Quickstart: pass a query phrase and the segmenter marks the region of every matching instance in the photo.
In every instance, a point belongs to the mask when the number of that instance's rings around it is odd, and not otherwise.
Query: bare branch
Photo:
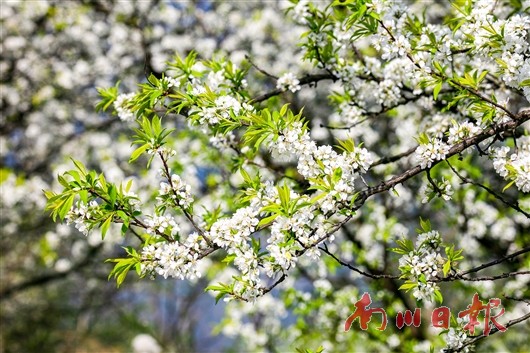
[[[334,75],[328,74],[320,74],[308,75],[303,77],[299,79],[301,85],[306,85],[314,83],[325,80],[331,80],[335,81],[337,79]],[[257,103],[262,102],[272,97],[279,95],[285,91],[281,89],[276,89],[269,92],[263,94],[256,97],[249,102],[253,103]]]
[[[385,274],[374,274],[363,271],[343,261],[329,251],[326,244],[324,244],[324,247],[319,247],[319,249],[327,254],[340,264],[364,276],[374,279],[388,278],[391,279],[397,279],[400,277],[398,276],[391,275]]]
[[[530,246],[525,248],[524,248],[516,252],[499,259],[497,259],[479,266],[468,270],[458,274],[461,276],[464,276],[471,273],[477,272],[485,268],[490,267],[503,262],[506,261],[510,260],[516,257],[525,253],[530,252]]]
[[[463,176],[452,166],[448,160],[446,162],[449,166],[452,171],[461,179],[463,184],[471,184],[479,187],[485,190],[490,194],[508,206],[524,215],[528,218],[530,218],[530,213],[527,212],[521,209],[518,202],[510,202],[494,191],[488,187],[480,183],[474,181],[469,178]]]

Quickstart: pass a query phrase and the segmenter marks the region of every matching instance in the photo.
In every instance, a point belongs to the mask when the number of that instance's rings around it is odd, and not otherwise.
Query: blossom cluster
[[[217,97],[215,100],[214,105],[209,107],[202,107],[198,113],[199,119],[200,124],[214,125],[218,124],[222,121],[231,119],[229,114],[234,114],[235,116],[239,116],[247,112],[251,112],[255,109],[252,106],[246,103],[241,103],[235,98],[231,96],[226,95]]]
[[[285,90],[289,90],[294,93],[295,92],[301,89],[300,82],[297,78],[295,74],[291,72],[288,72],[278,78],[276,87],[279,89]]]
[[[97,215],[99,204],[95,201],[91,201],[88,205],[82,202],[78,202],[77,206],[73,206],[71,210],[67,214],[65,219],[68,224],[74,223],[75,227],[86,236],[89,232],[92,226],[94,220]]]
[[[423,197],[421,201],[424,204],[429,202],[435,197],[441,197],[443,200],[448,201],[452,199],[454,192],[451,182],[447,179],[444,176],[440,182],[434,180],[431,182],[427,183],[423,190]]]
[[[460,28],[461,33],[465,35],[465,38],[470,38],[477,49],[476,54],[483,63],[496,66],[502,73],[500,76],[507,86],[515,88],[519,88],[522,83],[530,78],[530,59],[528,55],[530,51],[530,45],[528,41],[528,36],[530,32],[530,17],[518,14],[511,16],[506,19],[500,18],[493,15],[494,4],[486,0],[482,0],[476,2],[469,15],[474,20],[465,22]],[[530,101],[530,86],[524,86],[522,89],[526,99]],[[496,39],[502,37],[500,48],[497,44]]]
[[[294,123],[293,125],[283,130],[277,140],[270,144],[273,156],[295,155],[298,160],[298,164],[297,168],[300,174],[307,179],[331,175],[339,168],[342,173],[341,181],[353,187],[356,173],[365,173],[373,162],[373,157],[371,153],[364,148],[357,146],[353,146],[352,149],[341,154],[337,153],[331,146],[327,145],[318,146],[310,137],[308,132],[303,129],[301,123]],[[339,189],[343,188],[339,185]]]
[[[323,69],[314,76],[333,82],[329,88],[325,82],[295,95],[283,94],[301,90],[300,80],[288,69],[297,66],[273,66],[277,73],[288,72],[277,79],[276,89],[258,97],[267,97],[270,93],[279,97],[252,107],[250,103],[262,87],[253,87],[263,81],[248,79],[252,87],[246,91],[247,83],[242,77],[253,77],[244,70],[235,75],[231,60],[197,61],[193,55],[175,64],[168,69],[172,76],[163,76],[155,86],[145,85],[143,100],[156,119],[161,98],[172,113],[164,116],[164,124],[182,127],[181,120],[186,119],[194,133],[171,134],[163,143],[157,138],[145,152],[161,156],[165,180],[159,185],[155,216],[142,216],[143,223],[131,222],[134,227],[142,226],[149,235],[140,256],[143,274],[192,279],[201,275],[200,260],[216,251],[223,252],[232,284],[214,289],[233,298],[251,301],[270,291],[269,283],[284,280],[296,266],[308,272],[308,278],[318,278],[313,285],[331,297],[319,315],[338,308],[331,303],[339,291],[323,278],[330,264],[316,259],[321,255],[317,245],[334,239],[333,233],[341,228],[346,234],[355,229],[355,241],[331,242],[329,250],[371,269],[382,269],[387,235],[419,211],[411,202],[414,183],[404,182],[393,188],[391,175],[408,172],[399,170],[404,159],[386,163],[386,157],[373,169],[374,155],[393,156],[395,151],[409,149],[416,133],[425,136],[415,153],[423,170],[446,158],[451,146],[480,133],[491,118],[479,95],[469,97],[471,109],[452,99],[467,92],[466,87],[504,106],[511,90],[525,90],[521,87],[527,74],[518,68],[527,66],[527,45],[520,40],[529,32],[525,28],[528,19],[517,19],[522,16],[490,16],[492,10],[479,0],[466,24],[452,28],[426,8],[424,19],[416,16],[399,2],[374,0],[355,16],[344,15],[358,4],[328,5],[298,1],[290,11],[297,23],[306,24],[310,31],[301,40],[308,40],[304,48],[307,60],[313,61],[313,69]],[[417,241],[400,259],[399,267],[415,298],[428,301],[441,295],[435,282],[450,267],[440,253],[441,235],[429,229],[419,234]],[[453,217],[470,234],[472,228],[482,235],[502,233],[505,239],[514,239],[518,222],[505,217],[494,226],[492,219],[503,218],[503,211],[481,222],[480,217],[495,208],[474,199],[476,195],[470,192],[442,206],[452,208],[457,201],[469,208],[465,217]],[[495,169],[524,191],[528,188],[528,150],[524,138],[518,138],[517,150],[508,158],[509,150],[492,148]],[[276,103],[284,99],[292,100],[291,107],[328,89],[334,114],[312,114],[327,110],[316,103],[307,125],[281,119],[278,123]],[[376,197],[353,203],[361,182],[370,187],[361,175],[370,171],[365,180],[397,191],[387,205],[378,204]],[[199,145],[198,149],[229,148],[238,153],[230,164],[222,153],[212,154],[220,159],[202,169],[202,157],[208,153],[190,154],[185,145]],[[191,196],[191,187],[169,170],[201,164],[197,178],[207,186]],[[128,121],[135,118],[131,108],[141,105],[139,95],[120,95],[113,103],[120,119]],[[437,194],[448,202],[453,194],[449,179],[427,185],[425,201]],[[489,25],[503,39],[487,38],[498,44],[506,40],[506,54],[489,45],[485,40]],[[89,225],[84,219],[89,211],[73,208],[68,222],[80,223],[84,232]],[[323,142],[325,138],[353,135],[364,143],[355,145],[353,139],[341,142],[337,149]],[[238,168],[257,176],[240,188],[237,176],[231,173]],[[463,337],[456,331],[448,337],[448,345],[459,348]],[[216,42],[234,43],[230,31]],[[170,211],[184,212],[188,221],[170,216]],[[195,135],[195,125],[204,133],[199,139],[182,135]],[[112,215],[111,221],[131,216],[122,212]],[[192,204],[204,206],[205,213],[193,212]],[[262,332],[257,340],[264,346],[268,341]],[[243,194],[242,200],[232,197],[236,188]],[[337,121],[352,126],[343,129],[332,124]],[[452,113],[437,113],[442,104]],[[250,73],[261,65],[247,65]],[[469,72],[469,66],[487,70]],[[302,303],[311,309],[319,303]],[[215,30],[219,24],[204,23]],[[208,278],[218,269],[208,269]],[[257,131],[258,139],[247,138]],[[179,93],[167,95],[169,88]],[[169,160],[178,153],[179,161]],[[262,156],[271,150],[272,158]],[[336,221],[347,215],[345,223]],[[423,22],[435,18],[432,25]],[[513,32],[506,35],[504,26]],[[356,206],[365,204],[361,212]]]
[[[510,148],[506,146],[491,149],[490,155],[493,160],[493,166],[496,172],[503,178],[513,181],[518,189],[526,193],[530,192],[530,136],[523,136],[518,141],[518,149],[508,157],[508,153],[510,152]]]
[[[399,260],[399,267],[404,277],[409,281],[418,285],[413,288],[413,295],[417,300],[432,301],[435,293],[440,288],[432,281],[441,273],[444,260],[439,251],[439,246],[441,243],[441,237],[438,231],[430,231],[418,234],[415,250],[403,255]]]
[[[202,277],[198,268],[201,257],[200,251],[207,248],[207,243],[198,233],[193,233],[188,236],[184,242],[174,241],[176,242],[158,242],[146,246],[142,249],[141,256],[141,270],[144,275],[154,275],[155,273],[165,278],[172,277],[182,279],[192,279]]]
[[[154,216],[151,218],[147,218],[144,222],[147,226],[146,230],[148,234],[155,235],[158,233],[165,233],[166,230],[169,229],[171,236],[175,236],[180,230],[180,228],[173,217],[161,215],[162,216]]]
[[[113,104],[115,110],[121,120],[127,122],[134,121],[135,115],[128,105],[130,104],[131,100],[135,97],[135,93],[129,93],[125,94],[120,94],[116,99]]]
[[[470,348],[467,346],[463,348],[463,343],[464,345],[467,335],[463,330],[459,330],[456,328],[450,327],[445,338],[447,347],[441,351],[443,352],[457,350],[465,353],[470,352]]]
[[[421,143],[414,152],[419,162],[422,169],[429,168],[432,166],[433,162],[445,159],[449,151],[450,146],[438,138],[430,138],[427,143]]]
[[[461,141],[466,138],[479,134],[483,130],[478,126],[471,122],[467,121],[459,123],[453,119],[452,125],[448,132],[448,144],[452,145]]]
[[[178,205],[184,209],[188,209],[193,202],[193,198],[191,195],[191,186],[182,180],[179,175],[172,174],[170,179],[166,182],[161,182],[160,184],[159,195],[158,200],[164,203],[169,202],[169,200],[173,200],[171,202]]]

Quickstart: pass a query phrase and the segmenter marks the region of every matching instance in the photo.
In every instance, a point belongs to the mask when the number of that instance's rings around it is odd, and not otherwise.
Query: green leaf
[[[399,287],[399,290],[407,290],[407,291],[413,288],[417,287],[417,283],[410,282],[406,282],[408,283],[405,283]]]
[[[71,209],[75,198],[75,194],[71,193],[73,194],[70,195],[63,201],[62,205],[59,210],[58,214],[61,220],[65,220],[64,219],[66,215]]]
[[[79,161],[74,159],[73,159],[71,159],[75,166],[81,173],[84,177],[87,173],[85,166]]]
[[[446,261],[443,267],[443,272],[445,278],[449,272],[451,268],[451,261],[449,260],[447,261]]]
[[[133,162],[141,156],[150,146],[150,144],[146,143],[145,144],[137,148],[131,155],[130,160],[129,158],[129,163],[131,163]]]
[[[222,261],[224,263],[229,264],[233,262],[237,256],[236,254],[230,254],[226,256]]]
[[[443,298],[442,294],[439,290],[435,290],[434,293],[435,298],[438,303],[442,304],[443,302]]]
[[[107,218],[103,223],[101,227],[101,231],[102,239],[104,238],[109,228],[113,218],[114,214],[110,214]]]
[[[441,90],[443,85],[443,81],[439,81],[435,86],[433,89],[433,96],[434,100],[437,100],[438,95]]]
[[[257,226],[257,228],[260,228],[264,226],[269,224],[274,221],[274,219],[278,217],[278,215],[280,214],[276,213],[264,218],[260,220]]]
[[[530,86],[530,79],[526,79],[524,80],[519,83],[519,87],[523,87]]]
[[[117,189],[115,185],[111,184],[109,184],[108,187],[109,200],[112,208],[114,208],[115,203],[116,201],[117,193]]]
[[[503,189],[502,192],[506,191],[506,190],[512,186],[515,182],[515,180],[510,181]]]
[[[427,220],[423,220],[420,216],[420,225],[423,231],[424,232],[428,232],[432,230],[430,222],[427,218]]]

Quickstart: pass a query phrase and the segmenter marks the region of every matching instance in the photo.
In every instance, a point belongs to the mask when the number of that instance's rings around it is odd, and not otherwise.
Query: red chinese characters
[[[372,302],[371,298],[369,294],[365,292],[362,296],[360,300],[355,303],[356,310],[354,312],[345,322],[345,331],[349,331],[352,323],[356,318],[360,318],[360,326],[362,330],[367,330],[368,326],[367,325],[370,321],[373,313],[378,313],[382,314],[382,323],[378,330],[385,330],[387,323],[387,318],[385,310],[381,308],[373,308],[375,309],[368,308]]]
[[[431,315],[431,322],[433,327],[438,327],[446,329],[448,329],[450,324],[450,317],[451,315],[450,310],[448,307],[442,306],[444,307],[439,307],[434,309]]]
[[[500,299],[496,298],[490,299],[488,303],[484,304],[479,298],[478,293],[474,293],[472,304],[467,306],[469,307],[466,310],[459,312],[458,317],[462,318],[469,315],[469,322],[464,326],[464,330],[469,331],[471,335],[474,335],[475,326],[479,325],[478,316],[479,313],[484,310],[485,311],[484,328],[484,336],[488,336],[491,330],[490,321],[493,323],[498,330],[503,332],[506,331],[506,327],[498,323],[497,318],[504,314],[505,310],[504,308],[501,308],[500,312],[496,315],[492,317],[491,314],[491,309],[499,307],[501,303]]]
[[[474,335],[476,326],[480,324],[477,316],[484,310],[484,336],[489,335],[492,329],[492,324],[500,331],[505,332],[507,328],[498,322],[498,318],[505,313],[505,309],[501,307],[501,300],[497,298],[490,299],[487,303],[483,303],[479,298],[478,293],[474,294],[472,302],[466,309],[458,313],[458,318],[463,318],[469,315],[469,320],[462,329]],[[387,316],[384,308],[370,308],[372,301],[370,295],[365,292],[360,299],[354,305],[356,309],[353,314],[349,316],[345,323],[345,331],[349,331],[354,320],[359,318],[361,330],[367,330],[373,314],[377,313],[382,315],[382,323],[378,330],[385,330],[387,325]],[[396,316],[396,325],[399,330],[406,326],[410,326],[419,327],[421,323],[421,308],[416,308],[413,313],[409,309],[404,312],[398,312]],[[434,309],[431,315],[431,326],[446,329],[450,328],[450,323],[451,313],[449,308],[445,306],[441,306]],[[500,311],[495,315],[493,315],[492,309],[497,309]]]
[[[404,325],[405,326],[409,326],[413,325],[415,327],[419,327],[421,322],[421,310],[420,308],[416,308],[413,315],[410,310],[406,310],[404,315],[403,312],[399,312],[396,316],[396,324],[397,328],[402,329]]]

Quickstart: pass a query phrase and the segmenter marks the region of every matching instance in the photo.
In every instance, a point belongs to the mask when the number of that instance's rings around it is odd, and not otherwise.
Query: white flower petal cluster
[[[300,82],[297,78],[295,74],[291,72],[288,72],[278,78],[276,86],[276,88],[283,90],[289,90],[294,93],[295,92],[301,89]]]
[[[235,255],[234,264],[242,274],[241,280],[236,280],[234,287],[235,294],[241,297],[249,300],[253,300],[260,294],[262,289],[260,285],[260,272],[258,266],[258,258],[250,244],[251,240],[251,235],[256,229],[259,220],[257,217],[260,209],[256,205],[252,205],[237,210],[230,218],[222,218],[213,224],[206,236],[215,244],[226,250],[229,255]]]
[[[253,107],[247,103],[241,103],[235,98],[231,96],[226,95],[222,95],[215,99],[215,106],[198,108],[199,122],[200,124],[215,125],[219,123],[222,119],[230,120],[230,112],[237,116],[250,112],[254,111]]]
[[[135,114],[128,106],[128,105],[135,95],[135,93],[129,93],[127,94],[120,94],[116,99],[113,104],[114,108],[118,115],[121,120],[126,122],[130,122],[135,120]]]
[[[207,249],[207,243],[196,232],[189,235],[184,243],[176,242],[160,242],[144,247],[141,254],[142,263],[141,264],[142,273],[152,275],[157,274],[165,278],[172,277],[182,279],[189,279],[200,278],[201,274],[198,269],[198,263],[200,260],[200,250]]]
[[[161,182],[159,192],[160,197],[156,198],[160,201],[165,202],[170,198],[180,206],[185,209],[189,208],[193,202],[193,198],[191,195],[191,186],[183,181],[177,174],[172,174],[170,182]]]
[[[293,20],[297,23],[303,25],[307,24],[307,21],[306,16],[307,18],[310,14],[309,9],[309,1],[307,0],[300,0],[295,6],[291,8],[291,12]]]
[[[439,245],[440,245],[442,241],[441,236],[438,231],[435,231],[431,230],[431,231],[418,234],[416,242],[416,246],[419,247],[423,245],[424,246],[428,245],[430,247],[434,249],[437,249]]]
[[[455,144],[469,137],[479,134],[482,130],[480,127],[471,122],[467,121],[459,123],[453,119],[452,125],[449,130],[448,135],[448,143],[451,145]]]
[[[438,138],[433,138],[435,139],[430,139],[429,143],[425,144],[420,144],[417,148],[415,152],[416,156],[420,163],[421,169],[430,168],[433,162],[445,159],[448,152],[449,152],[450,146]]]
[[[423,197],[421,201],[424,204],[429,202],[435,197],[440,197],[446,201],[451,200],[454,193],[454,191],[450,181],[443,177],[441,182],[434,181],[436,184],[436,189],[430,182],[426,184],[422,191]]]
[[[271,235],[267,240],[268,244],[267,249],[270,254],[270,260],[265,265],[268,277],[273,277],[277,269],[286,270],[290,269],[296,266],[297,259],[296,252],[303,249],[302,247],[307,248],[317,244],[326,234],[326,228],[324,223],[325,217],[321,215],[315,217],[315,207],[304,207],[290,217],[279,216],[274,221],[271,227]],[[315,259],[321,255],[318,249],[313,249],[305,255]],[[309,200],[300,197],[299,202],[305,202]]]
[[[223,218],[214,223],[208,233],[208,237],[216,244],[223,248],[229,249],[237,247],[247,243],[251,234],[255,231],[255,228],[259,222],[258,216],[258,209],[252,206],[248,206],[237,210],[230,218]]]
[[[154,216],[150,218],[145,219],[144,223],[145,223],[147,227],[146,230],[148,234],[155,235],[159,232],[159,233],[163,233],[169,228],[172,236],[175,236],[180,230],[180,228],[173,217],[161,215],[162,216]]]
[[[417,287],[414,288],[413,295],[417,300],[432,301],[434,292],[439,289],[436,283],[428,281],[435,279],[442,271],[442,267],[445,261],[438,251],[439,245],[441,242],[441,237],[438,231],[430,231],[419,234],[416,243],[416,249],[402,256],[399,260],[399,267],[403,274],[407,274],[407,280],[417,283]],[[422,275],[425,277],[426,282],[419,280]]]
[[[425,283],[421,282],[418,282],[418,286],[413,289],[413,295],[417,300],[426,301],[432,301],[432,298],[436,289],[439,289],[437,285],[435,283],[429,282]]]
[[[466,353],[471,351],[468,345],[462,349],[464,343],[467,337],[467,335],[463,330],[459,330],[451,327],[447,333],[446,338],[446,343],[447,347],[441,351],[444,352],[458,350]]]
[[[499,76],[509,87],[518,88],[523,81],[530,78],[530,45],[528,38],[530,31],[530,17],[520,14],[516,14],[506,19],[495,17],[493,14],[494,3],[487,0],[477,1],[472,10],[470,17],[473,21],[466,21],[459,30],[464,35],[474,39],[474,44],[478,49],[475,53],[477,59],[483,61],[485,68],[489,64],[495,65],[503,73]],[[498,34],[502,34],[503,44],[501,48],[491,45],[491,38],[493,30]],[[526,99],[530,101],[530,87],[524,87],[523,89]]]
[[[410,41],[403,35],[400,35],[396,37],[394,42],[387,45],[382,45],[382,54],[381,59],[388,60],[397,57],[401,57],[406,55],[410,51],[411,47]]]
[[[502,177],[514,181],[517,188],[521,191],[526,193],[530,192],[530,136],[525,136],[518,139],[518,150],[510,155],[508,159],[508,153],[510,152],[510,148],[506,146],[503,146],[499,148],[493,148],[490,155],[493,160],[493,165],[496,172]]]
[[[162,87],[173,88],[179,88],[180,86],[180,82],[176,79],[172,77],[168,76],[164,76],[160,81],[160,83]]]
[[[69,224],[74,223],[76,228],[86,236],[88,235],[91,225],[89,221],[94,219],[94,215],[97,211],[99,206],[96,201],[90,201],[89,205],[84,204],[86,203],[80,202],[78,203],[77,207],[75,206],[68,212],[65,218],[68,225]]]
[[[306,131],[303,131],[301,123],[296,123],[290,127],[283,130],[277,141],[270,145],[273,155],[280,155],[284,154],[295,155],[298,159],[298,164],[297,168],[299,173],[307,179],[312,178],[320,177],[333,174],[336,169],[341,168],[342,172],[342,176],[341,181],[349,185],[353,188],[354,174],[358,172],[366,172],[373,162],[373,156],[366,148],[354,147],[352,152],[339,154],[329,145],[317,146]]]

